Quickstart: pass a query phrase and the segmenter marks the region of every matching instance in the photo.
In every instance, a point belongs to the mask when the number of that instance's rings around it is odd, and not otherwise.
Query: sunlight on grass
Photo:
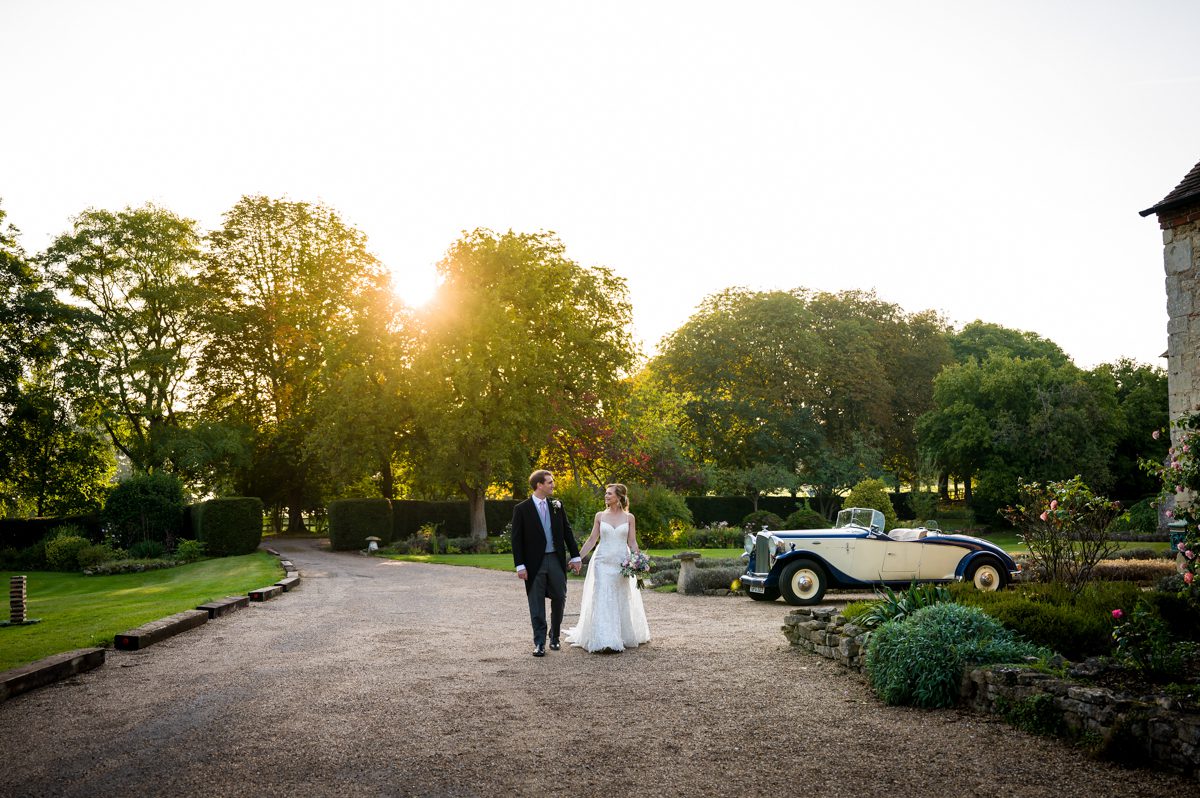
[[[110,645],[115,635],[140,625],[228,595],[238,595],[274,582],[283,575],[277,559],[263,551],[244,556],[212,559],[175,568],[132,574],[87,577],[80,574],[52,572],[28,572],[27,617],[41,619],[40,623],[27,626],[0,628],[0,670],[6,670],[57,653],[85,647]],[[15,572],[0,572],[0,580],[6,583]]]

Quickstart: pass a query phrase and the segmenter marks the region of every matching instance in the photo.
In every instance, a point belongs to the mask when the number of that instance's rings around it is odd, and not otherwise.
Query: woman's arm
[[[631,514],[628,515],[629,521],[627,544],[631,552],[635,553],[639,551],[636,535],[636,518]]]
[[[598,541],[600,525],[600,517],[601,513],[597,512],[594,518],[593,528],[590,535],[581,548],[579,555],[581,559],[589,553]]]

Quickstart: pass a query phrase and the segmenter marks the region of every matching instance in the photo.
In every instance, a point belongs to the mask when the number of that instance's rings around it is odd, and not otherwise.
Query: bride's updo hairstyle
[[[618,483],[613,483],[606,486],[606,488],[611,488],[618,499],[623,510],[628,510],[628,492],[625,485]]]

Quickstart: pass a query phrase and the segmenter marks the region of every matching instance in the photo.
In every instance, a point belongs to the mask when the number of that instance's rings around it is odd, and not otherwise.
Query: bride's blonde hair
[[[607,485],[606,484],[606,489],[612,489],[619,501],[623,510],[628,510],[628,492],[625,485],[618,483],[612,483]]]

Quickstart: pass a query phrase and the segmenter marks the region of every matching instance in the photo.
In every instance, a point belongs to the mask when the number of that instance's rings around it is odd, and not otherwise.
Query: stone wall
[[[1156,764],[1174,771],[1200,777],[1200,715],[1179,710],[1176,702],[1166,697],[1154,700],[1130,697],[1105,688],[1091,687],[1019,666],[992,666],[967,670],[963,678],[960,707],[983,713],[997,714],[1010,719],[1034,718],[1041,730],[1091,742],[1104,756],[1143,766]],[[850,623],[832,606],[794,609],[785,618],[782,631],[792,645],[833,660],[862,675],[870,632]]]
[[[1200,408],[1200,282],[1197,278],[1200,273],[1200,218],[1193,219],[1189,216],[1187,221],[1172,219],[1162,221],[1169,223],[1179,222],[1178,226],[1166,227],[1163,231],[1168,319],[1168,345],[1169,407],[1170,418],[1175,419]]]

